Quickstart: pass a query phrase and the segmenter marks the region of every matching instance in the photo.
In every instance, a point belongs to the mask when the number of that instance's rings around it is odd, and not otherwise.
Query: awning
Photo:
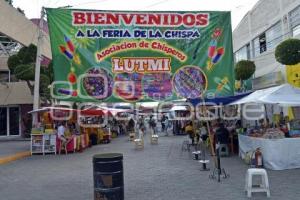
[[[213,105],[211,104],[220,105],[227,105],[242,98],[247,96],[248,95],[252,93],[250,91],[249,93],[245,93],[233,96],[221,97],[211,98],[209,99],[207,98],[204,100],[207,105]],[[192,103],[195,107],[198,104],[203,102],[203,99],[199,98],[195,99],[189,99],[188,101]]]
[[[39,109],[33,110],[27,113],[45,112],[54,111],[69,112],[73,112],[80,113],[80,115],[93,116],[101,116],[106,114],[109,115],[115,115],[118,113],[124,112],[128,112],[131,110],[125,109],[119,109],[109,108],[105,109],[97,108],[91,108],[83,110],[79,110],[63,107],[44,107]]]
[[[284,84],[279,86],[278,86],[260,90],[258,90],[247,96],[241,99],[231,103],[231,105],[243,104],[248,103],[271,104],[278,104],[282,106],[300,106],[300,89],[293,86],[289,84]]]

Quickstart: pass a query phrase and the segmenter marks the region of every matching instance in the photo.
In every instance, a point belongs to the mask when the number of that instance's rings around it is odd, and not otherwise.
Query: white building
[[[260,0],[244,17],[233,32],[233,46],[235,63],[236,62],[243,59],[253,60],[256,65],[256,70],[253,81],[252,80],[253,89],[258,89],[280,84],[285,81],[285,70],[284,66],[277,62],[276,63],[274,52],[277,45],[286,38],[293,37],[300,38],[300,0]]]

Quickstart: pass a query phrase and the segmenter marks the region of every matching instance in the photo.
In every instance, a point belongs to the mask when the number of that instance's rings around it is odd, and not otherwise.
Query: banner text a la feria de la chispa
[[[83,102],[111,102],[166,101],[185,98],[195,99],[203,95],[215,97],[232,95],[234,91],[234,79],[231,24],[230,12],[208,12],[204,11],[194,12],[158,12],[104,11],[84,10],[52,9],[46,9],[50,34],[55,80],[53,87],[54,98]]]

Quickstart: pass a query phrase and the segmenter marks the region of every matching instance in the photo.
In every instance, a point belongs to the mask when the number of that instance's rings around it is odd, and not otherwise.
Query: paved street
[[[0,158],[3,157],[12,155],[18,153],[28,151],[30,151],[30,141],[7,141],[3,140],[5,141],[0,141]]]
[[[222,163],[230,175],[230,179],[222,180],[220,184],[214,180],[209,180],[208,175],[212,172],[204,172],[200,171],[200,165],[186,152],[181,152],[181,142],[187,138],[184,136],[170,136],[168,137],[160,137],[159,145],[150,145],[148,141],[145,142],[145,149],[141,151],[134,150],[133,143],[128,142],[127,137],[120,137],[113,140],[111,144],[101,145],[95,146],[81,153],[62,155],[33,156],[4,165],[0,165],[0,188],[1,200],[56,200],[60,199],[67,200],[84,200],[93,199],[92,156],[97,153],[110,152],[120,152],[124,153],[125,197],[127,200],[161,200],[204,199],[219,200],[230,199],[234,200],[247,199],[243,191],[244,183],[244,177],[247,167],[238,157],[223,158]],[[283,171],[268,171],[271,190],[271,199],[278,200],[286,199],[293,200],[299,199],[300,193],[298,187],[300,184],[300,170],[287,170]],[[258,200],[267,198],[265,194],[254,194],[252,199]]]

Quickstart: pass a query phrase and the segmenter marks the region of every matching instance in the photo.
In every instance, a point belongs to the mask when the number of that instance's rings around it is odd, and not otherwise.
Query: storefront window
[[[5,107],[0,107],[0,136],[6,136],[7,134],[7,108]]]

